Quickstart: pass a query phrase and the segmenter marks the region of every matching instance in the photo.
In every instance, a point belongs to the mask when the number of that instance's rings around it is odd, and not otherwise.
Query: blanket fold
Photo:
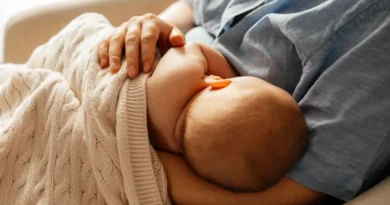
[[[112,33],[114,29],[104,17],[98,14],[84,14],[74,20],[46,43],[35,50],[25,65],[0,65],[0,204],[125,204],[138,205],[170,204],[167,192],[167,183],[162,165],[153,149],[149,144],[147,128],[147,110],[146,87],[147,74],[142,74],[134,80],[130,80],[124,67],[116,74],[112,75],[105,69],[101,69],[98,63],[96,50],[101,40]]]

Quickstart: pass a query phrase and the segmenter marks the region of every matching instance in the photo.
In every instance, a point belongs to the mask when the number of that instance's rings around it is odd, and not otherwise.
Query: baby
[[[187,160],[191,168],[202,177],[210,182],[233,191],[258,191],[266,189],[279,181],[299,158],[304,149],[306,137],[306,124],[294,99],[285,91],[257,78],[251,77],[236,77],[235,73],[226,60],[219,52],[205,45],[196,43],[188,43],[183,47],[170,49],[162,58],[147,82],[148,114],[148,126],[150,141],[155,148],[165,151],[180,154]],[[206,76],[210,74],[217,76]]]

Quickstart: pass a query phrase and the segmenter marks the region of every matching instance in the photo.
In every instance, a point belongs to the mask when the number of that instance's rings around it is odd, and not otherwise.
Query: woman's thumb
[[[184,45],[185,43],[185,38],[184,34],[178,29],[179,28],[173,27],[169,37],[170,45],[171,43],[172,47],[179,47]]]

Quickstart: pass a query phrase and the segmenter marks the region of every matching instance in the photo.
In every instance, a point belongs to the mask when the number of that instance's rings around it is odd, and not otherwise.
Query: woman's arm
[[[179,29],[184,33],[185,33],[189,30],[194,27],[193,9],[192,9],[190,5],[186,3],[181,1],[177,1],[170,6],[162,12],[159,16],[161,19],[175,26]]]
[[[201,178],[192,171],[185,160],[179,156],[163,152],[157,152],[163,164],[168,180],[168,189],[172,203],[179,205],[234,205],[256,205],[260,204],[273,205],[314,205],[324,200],[325,196],[322,194],[305,187],[288,178],[283,179],[279,183],[267,190],[262,192],[248,193],[234,193],[211,184]]]

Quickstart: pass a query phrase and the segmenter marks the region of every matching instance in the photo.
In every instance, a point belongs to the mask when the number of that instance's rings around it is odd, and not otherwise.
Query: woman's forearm
[[[262,192],[246,193],[237,193],[234,199],[240,203],[237,204],[258,205],[256,204],[279,205],[320,205],[325,200],[326,196],[323,194],[310,189],[294,181],[287,177],[284,177],[279,183],[268,189]]]
[[[169,193],[171,199],[174,204],[181,205],[243,205],[256,205],[260,204],[273,205],[308,205],[321,204],[325,197],[325,195],[305,187],[286,177],[277,184],[269,189],[262,192],[246,193],[234,193],[211,184],[201,178],[193,172],[183,158],[169,153],[162,152],[158,152],[159,157],[164,167],[167,176]]]
[[[202,179],[192,171],[186,162],[179,156],[164,152],[157,152],[162,163],[167,176],[168,184],[168,190],[170,198],[173,204],[178,205],[232,205],[239,204],[232,201],[233,193],[222,189],[209,183]]]
[[[191,6],[184,2],[178,1],[171,5],[160,14],[159,17],[167,22],[172,24],[176,26],[178,28],[184,33],[185,33],[189,30],[194,27],[194,22],[193,11],[191,7]]]

